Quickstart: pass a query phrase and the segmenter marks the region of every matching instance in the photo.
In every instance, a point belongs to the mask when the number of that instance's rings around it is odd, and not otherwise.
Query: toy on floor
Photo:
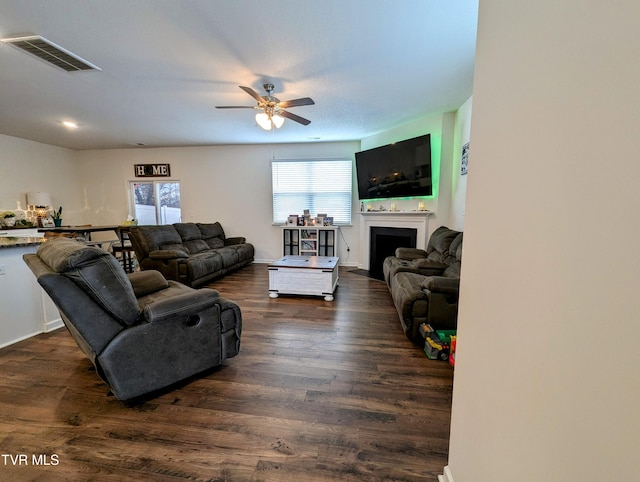
[[[436,331],[428,324],[422,324],[420,327],[420,333],[425,337],[425,342],[424,351],[428,358],[444,361],[449,360],[450,350],[451,352],[451,338],[455,338],[456,330],[442,330]]]

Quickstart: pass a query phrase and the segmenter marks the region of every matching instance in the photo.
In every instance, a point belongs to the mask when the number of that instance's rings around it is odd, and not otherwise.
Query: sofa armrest
[[[443,262],[426,259],[415,259],[411,264],[414,270],[426,276],[440,276],[446,269],[449,266]]]
[[[412,248],[400,247],[395,250],[395,256],[400,259],[411,260],[422,258],[426,258],[427,254],[425,250],[417,248]]]
[[[219,293],[215,290],[206,288],[196,290],[175,296],[158,301],[145,306],[143,313],[144,320],[150,323],[161,323],[174,320],[184,321],[193,316],[197,316],[199,312],[214,306],[219,303],[220,297]]]
[[[458,295],[459,291],[459,278],[454,278],[439,276],[432,276],[427,278],[421,283],[421,287],[423,290],[427,290],[433,293],[440,293],[448,295]]]
[[[224,243],[226,247],[227,246],[231,245],[242,244],[246,242],[246,238],[244,237],[229,237],[231,238],[226,238]]]
[[[168,282],[160,272],[156,270],[147,270],[131,273],[127,275],[132,285],[136,298],[138,298],[168,288],[169,286]]]
[[[185,251],[179,250],[154,250],[149,253],[148,258],[156,260],[167,260],[179,258],[188,258],[189,256]]]

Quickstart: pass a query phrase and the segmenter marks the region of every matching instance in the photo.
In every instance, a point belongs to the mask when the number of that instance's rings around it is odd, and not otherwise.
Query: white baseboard
[[[40,332],[35,332],[12,340],[7,342],[0,345],[0,349],[5,347],[19,342],[40,334],[42,333]]]
[[[444,474],[438,476],[438,482],[454,482],[454,481],[453,477],[449,468],[449,466],[445,466],[444,470]]]
[[[41,334],[50,332],[60,328],[64,326],[64,323],[61,318],[56,319],[46,323],[44,331],[31,333],[15,339],[9,341],[0,345],[0,349],[11,345],[30,338]]]
[[[45,324],[44,332],[47,333],[58,329],[64,326],[64,323],[61,318],[57,318],[57,319],[49,321]]]

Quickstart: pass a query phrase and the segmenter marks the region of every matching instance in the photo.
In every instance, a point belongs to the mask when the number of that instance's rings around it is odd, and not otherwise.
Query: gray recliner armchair
[[[58,308],[65,325],[81,349],[94,365],[98,373],[118,399],[128,400],[171,385],[216,366],[239,353],[242,321],[239,307],[212,289],[194,289],[173,281],[167,281],[158,271],[148,271],[126,274],[115,258],[100,248],[88,246],[68,238],[56,238],[44,242],[35,254],[27,254],[22,257]]]

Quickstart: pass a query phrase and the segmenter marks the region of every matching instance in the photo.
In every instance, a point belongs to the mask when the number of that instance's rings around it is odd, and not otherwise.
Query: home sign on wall
[[[134,164],[135,177],[170,177],[170,164]]]

